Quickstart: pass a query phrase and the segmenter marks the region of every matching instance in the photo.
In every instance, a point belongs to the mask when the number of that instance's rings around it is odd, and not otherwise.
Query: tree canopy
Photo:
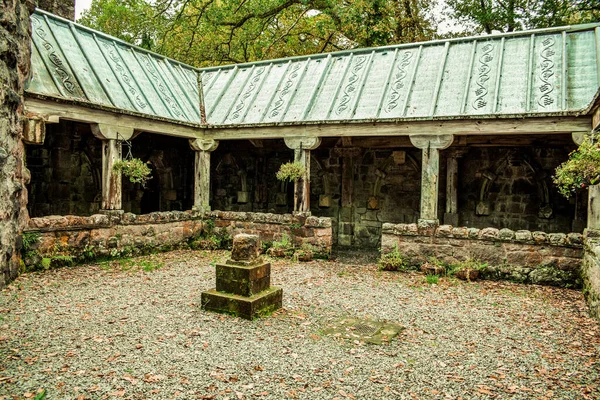
[[[368,47],[428,40],[438,37],[435,13],[436,0],[93,0],[91,8],[85,12],[79,22],[122,39],[195,66],[207,66],[334,51],[359,47]],[[507,32],[521,29],[543,27],[600,20],[600,0],[447,0],[441,15],[463,24],[464,28],[452,35],[499,31]]]

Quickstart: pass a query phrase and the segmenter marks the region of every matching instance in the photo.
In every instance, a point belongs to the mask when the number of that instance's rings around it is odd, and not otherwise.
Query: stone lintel
[[[321,138],[317,137],[285,137],[284,141],[287,147],[294,150],[313,150],[317,148],[321,143]]]
[[[283,292],[281,288],[275,287],[271,287],[262,292],[249,297],[240,296],[219,292],[214,289],[202,292],[201,297],[201,307],[205,310],[221,313],[228,314],[250,320],[260,317],[269,315],[282,307],[282,302]]]
[[[91,129],[94,136],[100,139],[105,140],[130,140],[134,135],[134,128],[130,127],[109,124],[103,123],[91,123]]]
[[[422,150],[433,149],[446,149],[452,144],[454,137],[451,133],[447,135],[410,135],[410,140],[413,145],[418,148]]]
[[[195,151],[204,151],[211,152],[217,149],[219,144],[219,140],[209,139],[190,139],[189,141],[191,148]]]

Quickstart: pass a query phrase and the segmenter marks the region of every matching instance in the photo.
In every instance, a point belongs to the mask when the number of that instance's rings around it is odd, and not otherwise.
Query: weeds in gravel
[[[405,271],[407,267],[404,257],[400,252],[397,245],[392,252],[382,254],[378,265],[379,270],[388,271]]]
[[[426,282],[429,284],[438,284],[439,282],[439,278],[441,278],[437,275],[427,275],[426,278]]]
[[[146,272],[151,272],[156,270],[162,268],[164,264],[162,263],[150,261],[141,261],[139,264],[143,269]]]

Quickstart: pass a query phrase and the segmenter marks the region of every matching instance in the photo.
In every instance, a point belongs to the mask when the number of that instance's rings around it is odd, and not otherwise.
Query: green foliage
[[[135,183],[141,183],[144,187],[146,183],[151,177],[151,170],[148,164],[137,158],[130,158],[132,159],[123,160],[115,162],[113,166],[113,170],[119,172],[124,176],[129,178],[130,182]]]
[[[139,263],[139,266],[146,272],[152,272],[159,269],[163,267],[165,265],[161,262],[156,262],[149,260],[144,260]]]
[[[277,249],[281,248],[282,249],[289,249],[294,247],[291,238],[286,232],[282,233],[281,239],[278,241],[273,241],[271,247]]]
[[[379,262],[378,269],[384,271],[405,271],[407,268],[407,264],[403,256],[400,252],[397,246],[390,252],[386,253],[382,255]]]
[[[570,153],[568,160],[556,168],[554,178],[554,182],[557,186],[560,193],[564,196],[568,198],[577,191],[600,182],[600,144],[598,141],[598,134],[594,134],[585,137],[578,149]]]
[[[47,393],[46,389],[44,389],[40,392],[35,395],[34,400],[44,400],[46,399]]]
[[[427,275],[426,278],[426,282],[429,284],[438,284],[439,282],[439,276],[437,275]]]
[[[24,252],[31,251],[38,242],[40,238],[40,233],[38,232],[24,232],[22,236],[22,241],[23,245],[22,250]]]
[[[495,31],[508,32],[518,30],[549,27],[598,21],[600,17],[600,7],[598,7],[598,0],[541,0],[534,2],[526,0],[447,0],[444,12],[446,16],[456,20],[464,26],[471,33],[491,33]]]
[[[283,181],[288,181],[293,182],[303,177],[305,173],[305,168],[301,163],[297,162],[289,162],[281,165],[278,172],[276,174],[277,179]]]
[[[426,40],[432,38],[434,33],[429,15],[434,2],[430,0],[394,1],[382,0],[355,0],[351,2],[331,0],[188,0],[184,2],[163,0],[94,0],[90,9],[84,13],[79,22],[127,41],[199,67],[317,53],[360,47],[366,47]]]
[[[465,261],[460,261],[450,264],[447,271],[448,275],[452,275],[461,270],[468,269],[480,271],[484,271],[487,268],[488,264],[480,261],[476,259],[471,258]]]

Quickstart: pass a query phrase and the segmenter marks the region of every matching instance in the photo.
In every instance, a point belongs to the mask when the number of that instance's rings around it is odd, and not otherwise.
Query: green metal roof
[[[202,125],[200,108],[206,112],[206,124],[214,126],[262,125],[375,121],[416,120],[575,115],[589,112],[600,87],[600,23],[514,33],[364,49],[202,69],[194,68],[37,9],[32,15],[32,77],[26,89],[28,93],[198,125]],[[198,92],[199,73],[202,79],[203,97]]]
[[[564,115],[582,112],[591,106],[600,85],[600,23],[515,33],[354,50],[334,53],[212,68],[202,69],[203,89],[208,123],[212,125],[230,125],[379,120],[471,118],[510,116]]]
[[[198,70],[186,65],[131,45],[117,39],[37,9],[31,16],[32,30],[32,76],[26,89],[27,92],[63,99],[114,108],[152,116],[187,122],[200,123],[198,83]]]

